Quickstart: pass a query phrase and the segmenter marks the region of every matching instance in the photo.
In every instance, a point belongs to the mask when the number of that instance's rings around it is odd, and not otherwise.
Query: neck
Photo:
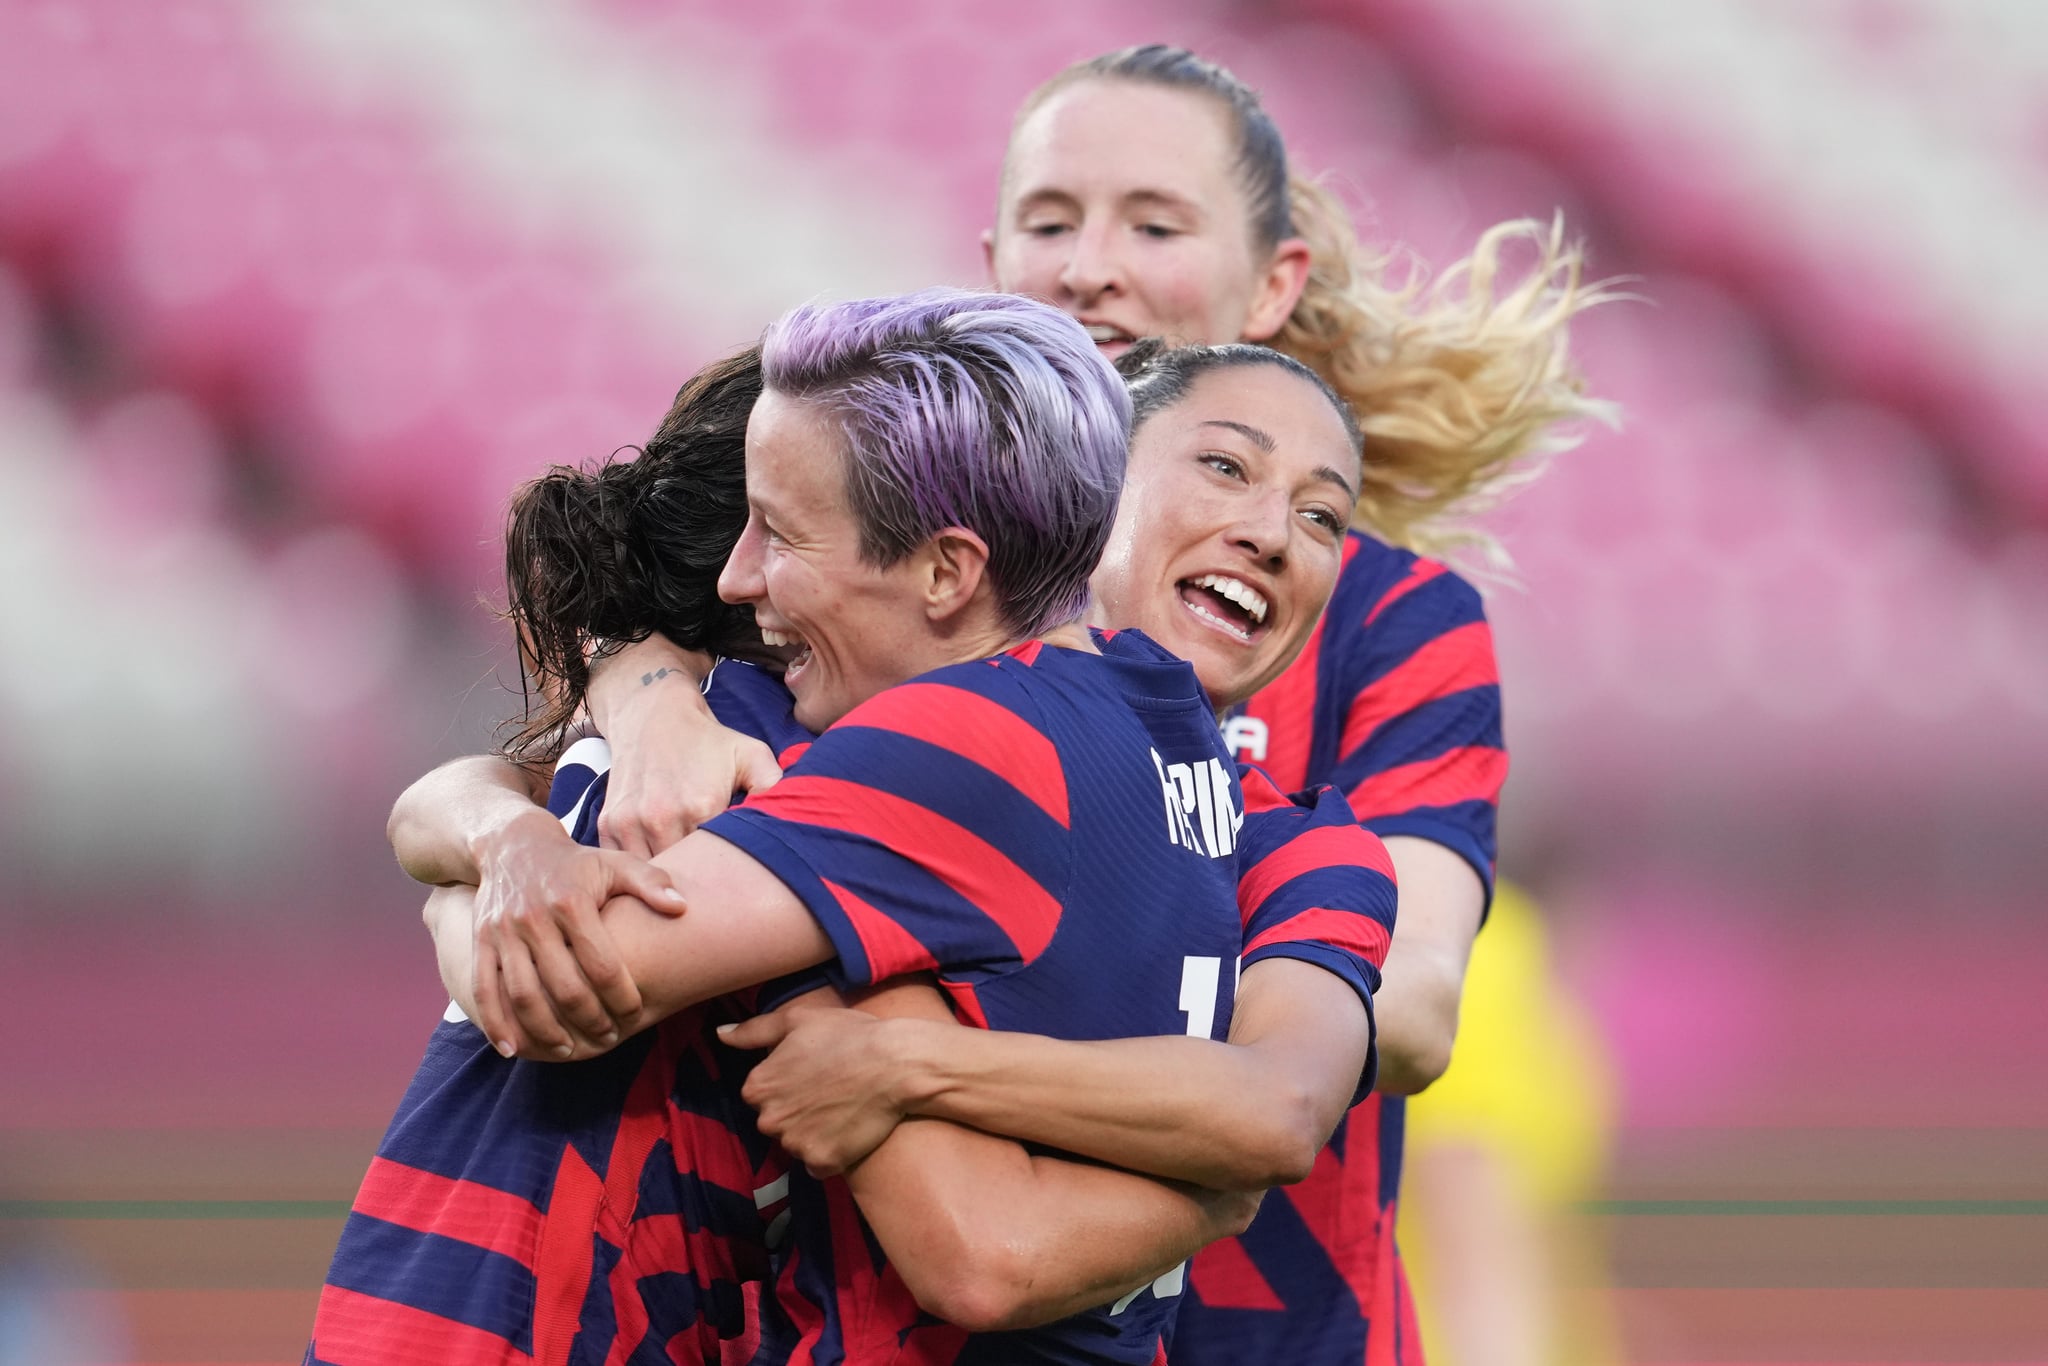
[[[1088,626],[1082,622],[1075,622],[1040,633],[1037,638],[1056,647],[1091,653],[1099,653],[1090,634]]]

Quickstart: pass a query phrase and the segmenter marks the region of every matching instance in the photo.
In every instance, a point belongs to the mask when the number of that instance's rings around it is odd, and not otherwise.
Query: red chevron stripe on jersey
[[[528,1199],[472,1181],[453,1179],[375,1156],[353,1205],[356,1212],[410,1229],[439,1234],[478,1246],[529,1263],[544,1221],[543,1212]]]
[[[593,1274],[592,1234],[598,1230],[606,1194],[605,1183],[573,1147],[565,1150],[550,1193],[550,1229],[543,1237],[535,1257],[536,1287],[533,1336],[536,1361],[546,1366],[566,1361],[580,1325],[581,1313]],[[606,1233],[616,1242],[624,1237],[615,1218]]]
[[[1355,752],[1388,720],[1406,714],[1426,702],[1477,687],[1499,684],[1491,627],[1483,620],[1450,630],[1419,648],[1407,661],[1357,694],[1347,712],[1338,750],[1346,756]]]
[[[1226,1239],[1202,1251],[1190,1266],[1191,1284],[1204,1304],[1217,1308],[1280,1311],[1286,1306],[1236,1239]]]
[[[1358,819],[1364,821],[1426,807],[1444,807],[1470,801],[1496,804],[1508,770],[1508,756],[1504,750],[1476,746],[1378,772],[1347,794]]]
[[[793,773],[743,809],[744,813],[767,814],[788,825],[809,825],[869,839],[889,850],[918,849],[922,867],[971,904],[976,905],[1002,929],[1025,964],[1042,954],[1060,920],[1060,903],[991,842],[924,806],[862,783],[799,772]]]
[[[1313,870],[1356,865],[1392,879],[1395,871],[1382,843],[1355,825],[1321,827],[1306,830],[1241,874],[1238,889],[1239,905],[1246,916],[1288,882]]]
[[[885,691],[856,708],[839,724],[893,730],[948,749],[988,769],[1035,803],[1062,826],[1069,824],[1068,796],[1054,744],[1010,709],[974,693],[930,683],[909,683]],[[1034,649],[1031,659],[1019,658],[1028,665],[1038,657]]]
[[[329,1285],[323,1288],[318,1311],[320,1330],[316,1359],[328,1366],[443,1366],[456,1361],[468,1366],[532,1366],[536,1359],[497,1335],[430,1313]]]
[[[1374,602],[1364,621],[1364,626],[1370,626],[1398,601],[1448,571],[1442,563],[1416,558],[1406,574]]]
[[[861,943],[877,979],[937,969],[938,964],[931,950],[897,922],[850,891],[827,878],[821,880],[846,915]]]
[[[1289,917],[1247,939],[1243,951],[1245,956],[1280,943],[1314,942],[1345,950],[1378,968],[1383,967],[1390,938],[1388,927],[1348,911],[1313,907]]]

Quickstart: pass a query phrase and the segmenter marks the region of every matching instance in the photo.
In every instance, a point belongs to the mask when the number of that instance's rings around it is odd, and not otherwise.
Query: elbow
[[[1187,1175],[1210,1190],[1256,1190],[1298,1183],[1311,1175],[1315,1162],[1342,1110],[1331,1111],[1305,1086],[1271,1077],[1255,1096],[1250,1096],[1238,1114],[1240,1125],[1206,1170]]]
[[[1033,1275],[1013,1249],[981,1242],[979,1246],[963,1243],[957,1256],[948,1257],[931,1275],[913,1278],[906,1273],[906,1281],[920,1308],[970,1333],[1002,1332],[1035,1326],[1048,1320],[1033,1292]]]
[[[1379,1044],[1379,1069],[1375,1089],[1382,1094],[1409,1096],[1421,1093],[1446,1073],[1451,1063],[1455,1036],[1455,1020],[1443,1027],[1399,1042],[1398,1046],[1383,1035]]]
[[[1308,1178],[1334,1124],[1323,1124],[1322,1106],[1304,1088],[1290,1087],[1285,1095],[1279,1097],[1265,1110],[1269,1128],[1263,1147],[1264,1170],[1248,1174],[1251,1179],[1236,1183],[1255,1189],[1295,1184]]]
[[[1215,1210],[1220,1238],[1238,1237],[1249,1230],[1261,1206],[1265,1190],[1246,1190],[1222,1192],[1218,1194]]]

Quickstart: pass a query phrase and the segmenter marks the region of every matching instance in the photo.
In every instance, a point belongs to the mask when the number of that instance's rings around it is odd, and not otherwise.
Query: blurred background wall
[[[1261,87],[1304,168],[1329,171],[1375,239],[1448,262],[1496,219],[1561,211],[1602,274],[1631,274],[1645,302],[1600,309],[1574,334],[1595,387],[1626,411],[1499,515],[1522,582],[1493,594],[1514,755],[1501,862],[1546,908],[1555,958],[1607,1041],[1618,1104],[1607,1185],[1582,1211],[1626,1356],[1644,1362],[2048,1360],[2048,838],[2048,12],[2032,0],[1131,0],[996,6],[961,0],[133,0],[10,0],[0,14],[0,974],[11,1045],[0,1054],[0,1361],[296,1361],[340,1216],[443,1001],[381,822],[402,783],[442,758],[481,748],[516,703],[505,642],[488,612],[505,494],[546,463],[597,458],[650,432],[680,378],[800,299],[976,281],[1010,110],[1058,66],[1134,40],[1189,43]]]

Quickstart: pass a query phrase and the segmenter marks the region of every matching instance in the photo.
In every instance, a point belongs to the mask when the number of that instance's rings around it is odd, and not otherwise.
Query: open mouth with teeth
[[[810,662],[812,657],[812,646],[801,635],[790,632],[777,631],[764,626],[759,628],[763,643],[784,659],[784,686],[791,686],[794,680]]]
[[[1264,632],[1270,608],[1267,599],[1256,589],[1236,578],[1212,573],[1179,581],[1176,587],[1183,605],[1204,625],[1245,644],[1250,644]]]
[[[1093,323],[1085,325],[1085,329],[1092,341],[1099,347],[1109,347],[1126,348],[1136,340],[1132,334],[1122,329],[1108,324]]]

